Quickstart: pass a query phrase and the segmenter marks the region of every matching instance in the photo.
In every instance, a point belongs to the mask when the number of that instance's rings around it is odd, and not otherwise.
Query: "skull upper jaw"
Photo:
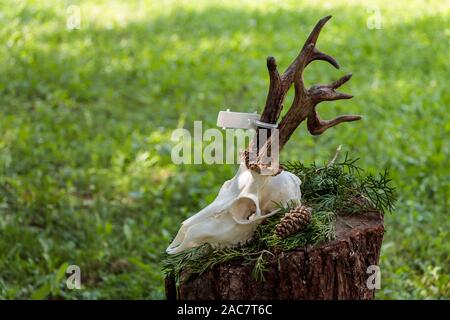
[[[235,176],[224,183],[214,201],[195,215],[184,221],[177,235],[165,252],[172,254],[176,254],[193,247],[208,243],[214,246],[227,247],[242,244],[250,240],[259,224],[267,217],[275,212],[278,203],[285,204],[291,201],[300,201],[301,196],[300,189],[301,180],[291,173],[284,171],[275,176],[266,176],[255,173],[241,165]]]

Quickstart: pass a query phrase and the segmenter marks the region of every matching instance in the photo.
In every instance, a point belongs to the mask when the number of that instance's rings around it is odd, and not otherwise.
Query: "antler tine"
[[[350,122],[360,120],[362,117],[358,115],[343,115],[335,118],[331,120],[321,120],[315,109],[312,114],[308,117],[307,122],[307,127],[309,132],[313,135],[319,135],[328,129],[339,124],[343,122]]]
[[[349,81],[353,74],[348,74],[330,84],[324,85],[316,85],[311,87],[308,91],[312,99],[316,104],[323,101],[330,101],[344,99],[350,99],[354,96],[349,94],[339,92],[335,90],[337,88],[341,86],[348,81]]]
[[[316,48],[315,47],[312,55],[307,64],[311,63],[311,62],[316,60],[320,60],[328,62],[332,65],[337,69],[341,68],[336,60],[336,59],[331,56],[320,51]]]
[[[295,79],[300,77],[305,67],[311,62],[315,60],[323,60],[328,62],[334,66],[339,69],[339,65],[337,61],[332,57],[318,50],[315,46],[321,31],[326,22],[331,19],[332,15],[325,17],[318,21],[305,42],[301,50],[298,55],[284,73],[282,77],[284,84],[289,88],[292,83]]]
[[[352,75],[352,73],[350,73],[346,75],[337,80],[332,83],[327,86],[334,89],[338,88],[351,79]]]
[[[318,21],[313,29],[310,34],[305,43],[304,47],[305,49],[306,45],[311,43],[315,45],[319,36],[320,33],[323,27],[332,17],[331,15],[330,15],[323,18]]]
[[[261,121],[269,123],[276,123],[282,108],[281,106],[284,96],[280,90],[281,82],[281,78],[277,68],[276,58],[270,56],[267,59],[267,66],[269,74],[270,82],[269,89],[264,110],[261,117]]]
[[[314,44],[314,48],[313,52],[310,56],[305,66],[309,64],[311,62],[317,60],[321,60],[329,62],[332,65],[336,68],[339,69],[340,67],[338,63],[335,58],[318,50],[315,46],[320,33],[323,27],[326,23],[327,21],[331,19],[331,15],[328,16],[323,18],[316,24],[316,25],[308,38],[305,43],[305,48],[306,44]]]

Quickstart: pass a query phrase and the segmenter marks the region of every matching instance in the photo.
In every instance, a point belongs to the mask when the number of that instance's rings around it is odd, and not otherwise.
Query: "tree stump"
[[[299,248],[286,252],[281,252],[270,258],[267,264],[268,270],[265,275],[265,281],[259,282],[252,278],[252,272],[253,264],[245,265],[239,260],[230,261],[219,265],[201,275],[191,276],[189,280],[185,281],[187,271],[182,271],[179,288],[176,288],[174,278],[166,278],[166,294],[168,299],[194,300],[199,299],[205,300],[240,299],[258,300],[273,299],[374,299],[375,289],[368,288],[367,283],[369,277],[373,271],[368,273],[369,266],[378,264],[384,231],[383,214],[376,212],[370,212],[362,214],[339,216],[336,222],[336,239],[324,244]]]

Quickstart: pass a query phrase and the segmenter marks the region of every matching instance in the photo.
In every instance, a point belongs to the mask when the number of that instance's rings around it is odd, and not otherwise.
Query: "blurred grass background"
[[[445,1],[371,1],[364,4],[357,1],[62,1],[3,1],[0,8],[0,298],[142,298],[164,298],[160,263],[164,250],[184,219],[209,203],[215,196],[222,182],[234,175],[234,165],[173,165],[170,159],[172,130],[179,127],[192,128],[194,120],[203,120],[203,129],[214,128],[218,111],[228,108],[243,112],[262,111],[269,82],[264,58],[274,54],[282,71],[291,62],[317,20],[330,13],[334,16],[322,32],[318,44],[321,50],[336,57],[341,65],[341,71],[321,62],[312,63],[305,74],[307,84],[330,82],[347,72],[353,72],[353,79],[341,90],[356,95],[353,100],[321,104],[320,113],[325,119],[344,113],[363,114],[364,120],[334,128],[319,137],[311,137],[301,125],[287,146],[281,160],[327,161],[339,144],[354,157],[361,157],[360,165],[373,173],[390,167],[400,197],[395,213],[386,215],[386,231],[381,260],[382,283],[376,297],[394,299],[450,298],[449,133],[449,3]],[[80,265],[83,290],[68,290],[65,285],[65,268],[71,264]],[[81,11],[80,30],[69,30],[66,26],[73,4]],[[371,29],[366,26],[378,9],[381,14],[381,29]]]

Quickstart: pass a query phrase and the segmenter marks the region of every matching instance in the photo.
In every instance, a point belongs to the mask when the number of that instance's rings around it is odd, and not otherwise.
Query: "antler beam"
[[[284,99],[289,89],[294,85],[295,95],[293,102],[288,111],[279,124],[279,148],[282,149],[300,123],[306,119],[309,132],[313,135],[319,135],[328,129],[343,122],[355,121],[361,119],[361,116],[353,115],[346,115],[340,116],[332,120],[321,120],[316,110],[317,104],[323,101],[328,101],[353,98],[351,95],[335,91],[352,77],[351,73],[330,84],[321,84],[312,86],[311,88],[305,88],[303,77],[304,70],[309,63],[316,60],[322,60],[328,62],[339,70],[339,64],[334,58],[320,51],[316,47],[316,42],[323,27],[332,16],[328,16],[321,19],[314,28],[297,56],[291,64],[282,75],[279,74],[276,61],[274,57],[267,57],[267,64],[270,80],[269,89],[264,109],[261,118],[262,122],[276,124],[282,111]],[[258,160],[262,157],[264,153],[269,152],[271,143],[269,138],[264,146],[259,146],[258,138],[256,141],[258,151]],[[247,166],[256,171],[261,168],[259,161],[254,164],[249,164],[247,160]]]

